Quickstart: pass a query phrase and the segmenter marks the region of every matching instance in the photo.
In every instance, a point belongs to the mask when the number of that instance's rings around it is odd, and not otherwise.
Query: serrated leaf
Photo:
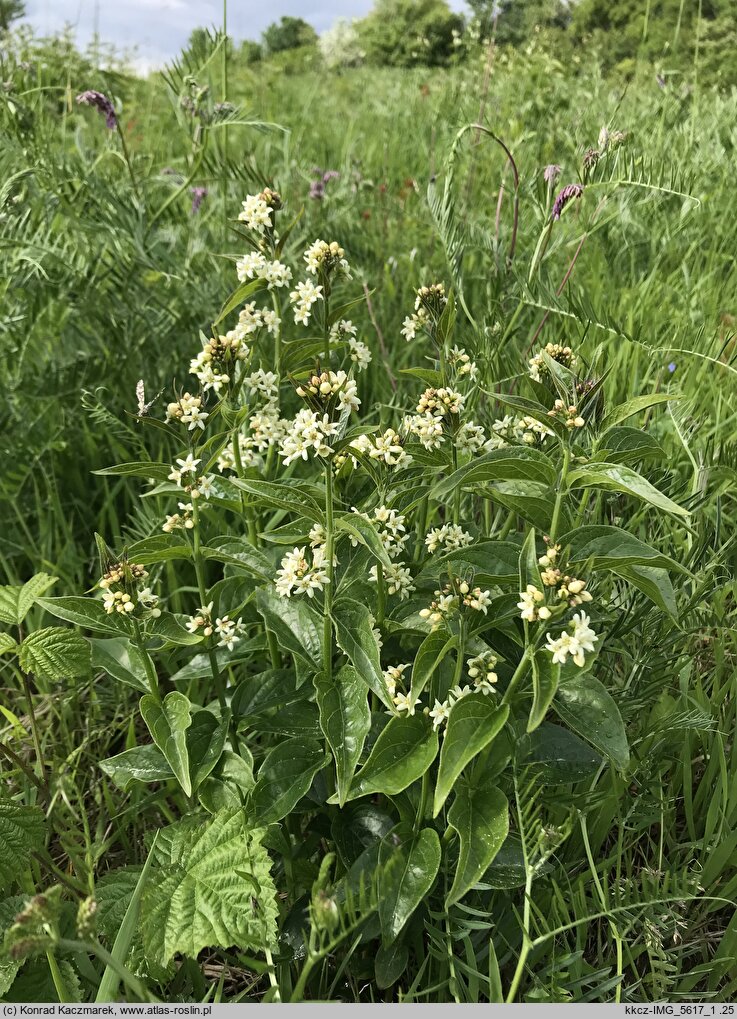
[[[84,637],[67,628],[47,627],[33,632],[27,636],[21,645],[19,655],[19,663],[22,670],[27,673],[33,673],[52,681],[63,678],[89,675],[91,667],[91,658],[90,645]]]
[[[689,518],[689,512],[675,503],[656,488],[640,474],[623,464],[597,463],[590,463],[569,473],[567,481],[569,489],[578,489],[591,487],[618,492],[635,497],[659,509],[681,518]]]
[[[381,842],[379,853],[379,917],[383,941],[386,946],[394,941],[433,885],[440,866],[441,854],[440,842],[437,832],[431,828],[425,828],[415,835],[409,825],[400,824]]]
[[[25,806],[11,802],[0,801],[0,890],[5,890],[14,879],[21,875],[28,866],[30,856],[43,848],[45,832],[45,818],[42,810],[34,806]]]
[[[11,896],[0,901],[0,946],[4,942],[6,933],[14,923],[16,915],[22,911],[27,904],[27,896]],[[6,951],[0,955],[0,997],[5,1000],[5,996],[11,987],[19,970],[24,964],[24,959],[13,959]]]
[[[346,665],[330,681],[323,675],[316,677],[314,682],[319,713],[320,727],[331,749],[336,768],[336,786],[339,806],[343,806],[371,724],[371,713],[369,708],[366,687],[352,666]]]
[[[241,951],[251,949],[258,952],[275,941],[277,911],[276,892],[270,872],[270,860],[261,843],[262,830],[250,828],[242,808],[235,811],[220,811],[201,824],[194,818],[187,818],[161,830],[152,851],[153,861],[151,876],[144,891],[141,913],[141,924],[146,954],[154,963],[165,967],[178,952],[194,960],[203,948],[236,946]]]
[[[252,816],[257,824],[270,824],[286,816],[307,792],[316,773],[329,762],[329,757],[317,741],[295,737],[283,741],[271,749],[262,763],[250,800]]]
[[[392,717],[378,737],[365,764],[355,777],[349,791],[348,799],[352,800],[358,797],[375,793],[394,795],[402,791],[427,771],[438,754],[438,738],[428,717],[422,714],[412,716]]]
[[[584,675],[561,684],[553,701],[554,709],[564,723],[613,762],[622,772],[629,765],[629,749],[624,725],[616,703],[600,682],[589,675]]]
[[[15,640],[8,634],[3,632],[4,633],[0,633],[0,654],[7,654],[5,653],[16,651],[18,646]]]
[[[175,777],[172,769],[160,748],[153,743],[134,747],[100,762],[100,767],[122,791],[127,791],[135,780],[144,783],[163,782]]]
[[[445,902],[446,909],[459,900],[477,883],[502,847],[509,830],[509,816],[507,799],[497,787],[476,787],[465,781],[456,783],[454,800],[448,812],[448,823],[459,833],[460,849],[454,880]]]
[[[192,786],[189,771],[189,758],[186,739],[186,733],[192,722],[190,699],[176,690],[167,694],[162,702],[152,694],[147,694],[142,697],[140,703],[140,711],[152,737],[171,767],[187,797],[192,794]]]
[[[57,581],[57,578],[44,573],[40,573],[35,575],[23,585],[11,586],[0,586],[0,622],[19,626],[25,618],[28,612],[42,594]]]
[[[296,598],[281,598],[271,589],[261,589],[256,593],[255,600],[257,609],[263,618],[267,629],[274,633],[280,646],[284,651],[294,654],[315,671],[319,670],[321,663],[321,633],[318,625],[319,617],[307,604],[305,599]]]
[[[497,736],[503,727],[509,714],[509,705],[498,706],[492,696],[479,693],[467,695],[456,701],[451,708],[441,751],[433,805],[433,817],[437,816],[464,767]]]
[[[340,598],[335,604],[332,617],[335,627],[337,644],[348,657],[362,681],[368,685],[386,707],[393,711],[393,705],[385,683],[380,663],[379,648],[376,636],[373,631],[373,618],[368,607],[361,603],[347,598]]]

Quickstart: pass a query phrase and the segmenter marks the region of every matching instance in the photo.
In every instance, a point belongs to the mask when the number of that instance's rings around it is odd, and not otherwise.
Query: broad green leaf
[[[125,637],[106,638],[90,638],[91,654],[91,664],[93,671],[101,670],[113,678],[142,692],[149,692],[145,666],[140,650]]]
[[[317,500],[297,482],[274,483],[248,478],[230,478],[235,486],[254,496],[253,502],[294,513],[298,513],[320,523],[324,522],[324,515],[321,507]]]
[[[377,986],[382,989],[392,986],[405,972],[409,958],[409,950],[406,943],[396,941],[387,946],[380,946],[376,954],[375,963],[375,977]]]
[[[609,491],[621,492],[639,499],[663,511],[682,518],[689,518],[689,512],[676,504],[656,488],[640,474],[623,464],[591,463],[569,472],[567,481],[569,489],[576,489],[593,487]]]
[[[623,463],[632,464],[649,457],[661,459],[666,456],[665,451],[658,441],[649,433],[635,428],[625,427],[617,427],[612,429],[603,436],[597,446],[597,456],[611,463]]]
[[[473,459],[436,484],[429,495],[433,500],[444,501],[459,487],[466,488],[484,483],[502,481],[526,481],[551,487],[555,484],[557,473],[553,464],[545,454],[533,448],[509,446],[494,450]]]
[[[245,572],[266,582],[271,582],[274,578],[274,570],[271,562],[261,550],[254,547],[247,539],[232,537],[216,539],[211,546],[203,547],[201,551],[204,557],[208,559],[214,559],[232,567],[239,572]]]
[[[532,657],[532,668],[533,700],[527,725],[527,732],[529,733],[536,729],[543,721],[550,706],[559,684],[561,670],[560,665],[553,663],[551,654],[541,648]]]
[[[286,816],[309,789],[315,774],[329,762],[329,758],[318,742],[295,737],[279,743],[268,752],[259,770],[257,780],[251,795],[251,813],[256,824],[262,825],[275,822]]]
[[[213,326],[217,326],[230,314],[246,302],[248,298],[266,286],[266,281],[260,279],[249,280],[243,283],[237,288],[226,302],[221,310],[217,319],[213,322]]]
[[[410,376],[419,379],[429,387],[436,388],[440,388],[443,384],[443,380],[442,375],[439,371],[431,369],[413,367],[400,369],[400,374]]]
[[[431,581],[436,585],[438,576],[446,573],[450,569],[459,576],[472,572],[476,583],[484,586],[515,581],[518,575],[519,545],[509,541],[483,541],[440,556],[434,555],[429,558],[425,567],[417,579],[417,585]]]
[[[377,696],[388,709],[394,710],[384,679],[380,663],[379,648],[376,636],[373,630],[374,620],[367,606],[359,602],[345,598],[339,598],[333,609],[333,617],[338,645],[347,656],[361,678]]]
[[[91,472],[96,475],[107,476],[140,477],[145,479],[163,482],[167,481],[172,470],[171,464],[162,462],[144,461],[138,461],[115,465]]]
[[[418,649],[412,668],[411,690],[410,695],[413,703],[416,702],[440,664],[451,650],[458,645],[458,635],[448,635],[447,630],[439,629],[429,633]]]
[[[636,397],[615,407],[605,415],[600,425],[600,431],[604,433],[628,418],[652,406],[681,398],[676,395],[664,393],[653,393]]]
[[[17,651],[18,646],[15,640],[9,634],[2,632],[4,633],[0,633],[0,654],[4,654]]]
[[[526,870],[524,856],[520,839],[516,833],[510,833],[489,867],[478,884],[483,888],[503,890],[524,887],[526,880]]]
[[[560,685],[553,701],[553,708],[565,724],[612,761],[623,772],[629,764],[629,748],[622,718],[614,700],[598,680],[587,674]]]
[[[128,547],[126,551],[129,561],[145,566],[177,559],[192,559],[192,546],[183,538],[176,534],[161,533],[141,540]]]
[[[28,868],[31,855],[43,849],[46,826],[43,810],[35,806],[24,806],[10,801],[0,801],[0,890],[5,891],[13,880],[19,877]]]
[[[416,836],[409,825],[399,824],[381,843],[379,853],[379,916],[383,943],[388,946],[395,940],[415,910],[422,902],[434,884],[441,860],[441,848],[437,832],[431,828],[424,828]]]
[[[644,593],[651,601],[677,621],[678,617],[678,611],[674,589],[667,570],[641,565],[630,565],[613,570],[612,572],[624,579]]]
[[[685,573],[689,573],[681,564],[620,528],[606,525],[590,525],[562,535],[559,541],[563,548],[570,547],[569,559],[571,563],[585,564],[589,570],[617,569],[631,565],[644,565]]]
[[[35,575],[22,586],[0,586],[0,621],[8,624],[19,625],[23,622],[27,614],[42,594],[56,582],[58,578],[42,573]]]
[[[213,814],[223,809],[233,809],[243,806],[255,784],[252,755],[245,746],[240,746],[238,754],[226,749],[215,768],[200,786],[198,794],[199,801],[208,812]]]
[[[50,627],[32,631],[21,644],[19,655],[19,663],[22,670],[27,673],[33,673],[52,681],[69,677],[84,677],[90,675],[91,663],[90,645],[85,638],[68,628]]]
[[[230,713],[228,709],[220,720],[211,711],[201,710],[193,712],[191,725],[187,731],[186,736],[192,791],[196,793],[201,784],[215,768],[223,752],[230,722]]]
[[[391,718],[377,739],[365,764],[355,777],[349,791],[348,800],[375,793],[382,793],[390,796],[401,792],[428,770],[437,755],[438,747],[438,738],[428,717],[423,714],[410,716],[395,716]]]
[[[388,813],[374,804],[365,801],[347,805],[341,810],[336,812],[331,827],[331,834],[341,859],[345,867],[349,868],[366,848],[379,842],[388,834],[395,822]]]
[[[240,951],[263,951],[264,946],[275,944],[277,909],[276,892],[270,871],[270,860],[261,843],[262,830],[251,828],[243,809],[221,811],[199,824],[197,817],[189,817],[161,830],[151,851],[153,862],[151,875],[144,890],[141,913],[141,925],[146,956],[154,964],[165,967],[178,952],[194,960],[203,948],[237,946]]]
[[[231,703],[233,715],[236,720],[259,715],[271,708],[281,705],[286,705],[306,698],[310,690],[296,686],[297,680],[293,669],[272,669],[242,679],[235,688]]]
[[[148,626],[149,634],[175,646],[187,646],[199,643],[203,640],[203,635],[196,633],[191,633],[179,622],[176,616],[169,612],[162,612],[160,616],[151,620]]]
[[[319,712],[316,704],[310,701],[303,700],[283,707],[278,711],[259,716],[252,721],[252,728],[259,733],[272,733],[289,736],[295,736],[322,742],[323,736],[319,720]]]
[[[336,784],[339,806],[343,806],[371,724],[371,714],[368,703],[366,686],[352,666],[346,665],[330,681],[324,675],[316,676],[314,682],[319,710],[320,726],[331,749],[336,767]]]
[[[520,745],[523,752],[521,763],[524,768],[534,769],[542,781],[552,784],[561,784],[580,781],[591,778],[601,764],[601,756],[571,731],[556,724],[545,722]]]
[[[189,758],[186,739],[187,729],[191,726],[192,719],[190,702],[184,694],[174,691],[167,694],[162,703],[151,694],[144,695],[140,702],[140,711],[152,737],[171,767],[187,797],[192,794],[192,786],[189,771]]]
[[[281,648],[286,652],[294,654],[314,670],[319,670],[322,658],[321,651],[321,634],[318,613],[309,606],[306,598],[280,598],[274,590],[269,588],[260,590],[256,594],[255,599],[256,607],[263,618],[267,629],[274,633]]]
[[[551,490],[540,485],[534,485],[530,482],[496,482],[484,494],[494,502],[517,514],[529,522],[542,533],[546,533],[550,526],[552,507],[552,497]],[[565,530],[570,527],[570,517],[564,505],[560,515],[561,528]]]
[[[497,736],[506,722],[509,712],[509,705],[497,706],[493,697],[479,693],[467,695],[456,701],[451,709],[441,751],[433,808],[433,817],[437,816],[464,767]]]
[[[539,589],[543,589],[538,563],[538,558],[536,550],[536,540],[535,529],[531,528],[527,535],[520,551],[519,560],[519,579],[520,591],[525,591],[528,584],[532,584]]]
[[[161,750],[153,743],[132,748],[100,762],[100,767],[121,790],[127,791],[135,780],[144,783],[153,783],[164,782],[175,777],[172,769]]]
[[[476,787],[462,780],[456,784],[454,799],[448,813],[448,823],[459,833],[460,849],[454,880],[445,902],[446,909],[459,900],[477,883],[503,845],[509,830],[509,816],[507,799],[498,787],[490,786]]]
[[[90,598],[72,596],[70,597],[38,598],[38,604],[48,612],[56,617],[86,629],[115,636],[127,633],[124,620],[116,613],[107,614],[101,601]]]
[[[335,522],[336,530],[344,532],[356,543],[365,546],[379,562],[385,566],[391,566],[391,561],[377,530],[371,521],[366,520],[357,514],[336,515]]]

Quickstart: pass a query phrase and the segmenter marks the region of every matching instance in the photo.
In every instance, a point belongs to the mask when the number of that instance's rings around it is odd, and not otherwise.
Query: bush
[[[359,34],[355,21],[339,18],[332,27],[320,36],[319,47],[324,60],[327,66],[332,69],[342,67],[357,66],[362,62],[364,55],[360,42]]]
[[[263,41],[265,49],[270,53],[274,53],[298,48],[303,46],[317,43],[317,34],[312,26],[302,19],[288,16],[283,16],[279,22],[272,23],[263,34]]]
[[[463,29],[464,23],[461,16],[452,12],[444,0],[377,0],[376,5],[365,20],[359,23],[359,34],[368,61],[375,64],[392,66],[439,65],[446,63],[454,50],[455,41]]]

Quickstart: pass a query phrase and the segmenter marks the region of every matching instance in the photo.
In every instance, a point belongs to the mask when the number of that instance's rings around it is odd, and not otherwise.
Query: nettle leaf
[[[186,734],[186,741],[189,763],[192,791],[196,793],[200,785],[215,768],[223,752],[230,722],[230,712],[227,708],[222,718],[218,718],[209,710],[199,710],[193,713],[191,725]]]
[[[497,706],[491,696],[479,693],[468,695],[455,702],[451,709],[441,751],[433,805],[433,816],[437,817],[463,768],[496,737],[503,727],[509,715],[509,705]]]
[[[139,649],[125,637],[117,637],[108,639],[94,638],[90,639],[91,655],[91,665],[93,670],[101,670],[113,678],[142,692],[148,692],[149,688],[144,661]]]
[[[315,677],[315,688],[321,729],[331,749],[336,767],[336,780],[338,803],[342,807],[347,798],[349,788],[367,736],[371,726],[371,713],[369,708],[366,686],[352,666],[346,665],[330,681],[323,675]]]
[[[678,395],[663,393],[654,393],[636,397],[617,406],[607,413],[601,422],[600,429],[602,433],[607,431],[632,416],[652,406],[679,399]]]
[[[433,500],[444,501],[459,487],[466,488],[488,482],[509,481],[524,481],[551,487],[555,484],[557,472],[553,464],[547,456],[539,450],[521,446],[496,449],[474,459],[437,483],[431,491],[430,496]]]
[[[82,628],[114,636],[119,636],[127,633],[125,622],[118,613],[107,614],[101,601],[90,598],[73,596],[69,597],[41,598],[37,599],[39,605],[52,615]]]
[[[280,820],[287,815],[308,791],[317,772],[329,763],[330,759],[318,741],[294,737],[283,741],[271,749],[262,762],[250,801],[252,814],[257,824],[268,824]]]
[[[395,940],[416,909],[423,901],[434,884],[440,866],[441,856],[440,840],[436,831],[431,828],[425,828],[415,835],[409,824],[400,824],[394,828],[382,842],[379,849],[378,910],[383,943],[387,945]]]
[[[43,848],[46,829],[44,813],[38,806],[25,806],[12,802],[0,801],[0,890],[5,891],[14,879],[20,876],[28,868],[30,856]]]
[[[459,900],[477,883],[501,848],[509,832],[509,815],[507,799],[499,788],[492,786],[475,786],[466,781],[462,780],[456,784],[454,800],[448,812],[448,824],[457,831],[460,841],[460,850],[454,880],[445,904],[446,909]]]
[[[4,633],[0,633],[0,654],[4,654],[17,651],[18,646],[15,640],[9,634],[2,632]]]
[[[154,743],[135,747],[100,762],[100,767],[122,791],[127,791],[134,782],[151,783],[165,782],[175,777],[174,773],[161,750]]]
[[[550,653],[540,649],[533,655],[531,664],[532,668],[533,700],[527,725],[527,732],[529,733],[536,729],[543,721],[559,685],[561,670],[560,664],[554,664]]]
[[[189,758],[186,737],[187,731],[192,722],[191,705],[189,699],[182,693],[174,691],[167,694],[162,702],[152,694],[147,694],[142,697],[140,703],[140,711],[152,737],[171,767],[187,797],[192,794],[192,787],[189,770]]]
[[[280,646],[284,651],[294,654],[315,671],[319,670],[321,663],[321,634],[318,614],[309,606],[305,598],[280,598],[272,588],[258,590],[255,597],[256,607],[263,618],[267,629],[274,633]]]
[[[86,639],[72,630],[66,628],[48,627],[33,632],[27,636],[21,645],[19,655],[19,663],[22,670],[28,673],[33,673],[52,681],[63,678],[89,675],[91,668],[91,656],[90,645]]]
[[[27,614],[43,593],[59,579],[44,573],[40,573],[35,575],[22,586],[0,586],[0,622],[19,626],[24,620]]]
[[[594,775],[601,763],[602,757],[586,743],[568,729],[556,724],[545,722],[520,746],[523,751],[522,764],[525,768],[533,769],[541,780],[553,784],[561,784],[589,779]]]
[[[280,483],[274,483],[248,478],[231,478],[231,483],[255,497],[254,502],[274,508],[300,514],[309,518],[318,523],[323,523],[324,515],[320,504],[312,494],[312,486],[307,487],[295,481]]]
[[[332,616],[336,631],[336,639],[339,646],[349,659],[360,677],[378,697],[387,708],[393,711],[393,705],[386,686],[381,668],[378,642],[373,629],[374,619],[369,609],[362,603],[346,598],[339,598],[334,607]]]
[[[275,942],[277,910],[276,891],[270,871],[270,860],[261,842],[263,830],[249,827],[244,810],[220,811],[201,824],[194,818],[187,818],[161,830],[152,849],[153,861],[151,875],[144,892],[141,913],[141,925],[146,956],[157,965],[166,966],[178,952],[194,960],[203,948],[214,947],[259,951]]]
[[[591,463],[570,472],[567,479],[569,489],[576,489],[593,487],[605,490],[618,492],[635,497],[659,509],[681,518],[688,518],[690,515],[688,511],[679,506],[656,488],[640,474],[623,464],[599,463]]]
[[[629,764],[629,747],[622,718],[614,700],[599,681],[587,674],[568,681],[560,685],[553,701],[553,708],[565,724],[608,758],[623,772]]]
[[[688,574],[688,570],[676,561],[620,528],[606,525],[590,525],[560,536],[559,542],[563,548],[570,547],[569,558],[571,563],[585,563],[590,570],[618,569],[632,565],[644,565]]]
[[[390,796],[401,792],[428,770],[437,755],[438,749],[438,738],[428,717],[423,714],[409,716],[393,716],[378,737],[364,766],[354,778],[347,798],[351,800],[361,796],[377,793],[382,793]]]
[[[238,754],[226,749],[215,768],[199,787],[198,797],[201,804],[209,813],[216,813],[220,810],[242,807],[255,784],[252,756],[246,747],[240,746]]]
[[[449,635],[445,629],[438,629],[429,633],[418,649],[412,668],[411,690],[410,695],[414,704],[441,663],[447,655],[458,643],[458,635]]]

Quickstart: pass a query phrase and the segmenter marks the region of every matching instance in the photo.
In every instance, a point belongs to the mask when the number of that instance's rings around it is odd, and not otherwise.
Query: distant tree
[[[463,30],[464,22],[461,16],[451,11],[445,0],[377,0],[374,7],[367,17],[358,24],[360,40],[369,62],[395,66],[434,65],[445,63],[453,52],[455,41]]]
[[[319,37],[319,48],[326,65],[330,68],[334,68],[356,66],[361,63],[364,54],[361,45],[359,33],[356,23],[340,17],[332,26]]]
[[[313,27],[301,18],[288,16],[283,16],[279,22],[272,23],[263,33],[263,43],[266,50],[270,53],[274,53],[316,43],[318,37]]]
[[[262,59],[263,53],[262,47],[258,42],[251,40],[244,40],[241,44],[238,55],[241,60],[246,64],[250,64],[258,62]]]
[[[495,38],[500,44],[522,45],[538,30],[556,28],[563,29],[567,27],[571,19],[570,5],[564,0],[467,0],[468,4],[484,31],[488,31],[492,24],[496,25]]]
[[[0,31],[7,31],[10,27],[11,23],[25,15],[25,5],[23,0],[0,0]]]

